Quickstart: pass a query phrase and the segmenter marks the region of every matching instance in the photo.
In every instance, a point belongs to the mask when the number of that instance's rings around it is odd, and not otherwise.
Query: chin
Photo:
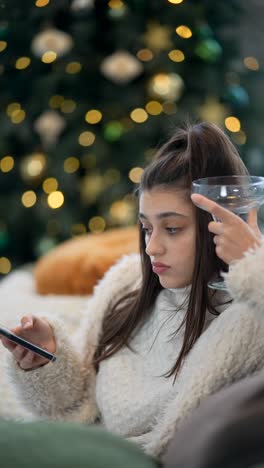
[[[171,288],[175,289],[178,288],[182,288],[186,286],[187,286],[188,283],[180,281],[176,281],[171,279],[159,278],[160,283],[163,288],[167,289]]]

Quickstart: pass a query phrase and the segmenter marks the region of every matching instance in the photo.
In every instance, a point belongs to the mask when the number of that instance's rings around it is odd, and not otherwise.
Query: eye
[[[143,226],[141,226],[141,228],[142,232],[146,235],[151,235],[152,230],[151,229],[151,228]]]
[[[172,235],[178,233],[180,230],[180,228],[172,227],[167,227],[166,230],[168,233]]]

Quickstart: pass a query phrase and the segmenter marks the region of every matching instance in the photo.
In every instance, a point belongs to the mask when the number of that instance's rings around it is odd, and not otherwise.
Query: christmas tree
[[[34,0],[8,0],[0,8],[0,99],[1,103],[0,150],[0,273],[5,274],[22,263],[33,261],[59,242],[72,236],[92,232],[100,232],[114,226],[133,224],[136,220],[136,204],[133,194],[135,184],[139,181],[142,169],[152,157],[156,149],[172,132],[176,125],[187,119],[212,121],[223,127],[238,147],[241,155],[248,164],[251,144],[257,145],[253,122],[256,117],[256,104],[250,91],[259,72],[259,65],[256,57],[242,57],[237,34],[225,34],[226,25],[231,31],[244,13],[238,0],[213,2],[209,0]],[[256,155],[254,173],[263,170]]]

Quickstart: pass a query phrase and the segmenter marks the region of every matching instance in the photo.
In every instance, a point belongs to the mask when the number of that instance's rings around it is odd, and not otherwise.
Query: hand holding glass
[[[227,176],[211,177],[195,180],[192,184],[192,193],[196,193],[204,196],[236,214],[245,221],[247,221],[249,212],[254,209],[258,209],[264,202],[264,177],[252,176],[243,176],[236,175],[232,176]],[[213,289],[226,290],[226,286],[222,278],[218,278],[209,282],[208,286]],[[213,216],[212,216],[215,221],[220,221]]]

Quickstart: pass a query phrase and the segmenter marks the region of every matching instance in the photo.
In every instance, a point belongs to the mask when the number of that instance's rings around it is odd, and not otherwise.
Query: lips
[[[164,272],[170,268],[170,267],[164,264],[157,262],[153,262],[152,265],[153,272],[157,274],[160,274]]]

